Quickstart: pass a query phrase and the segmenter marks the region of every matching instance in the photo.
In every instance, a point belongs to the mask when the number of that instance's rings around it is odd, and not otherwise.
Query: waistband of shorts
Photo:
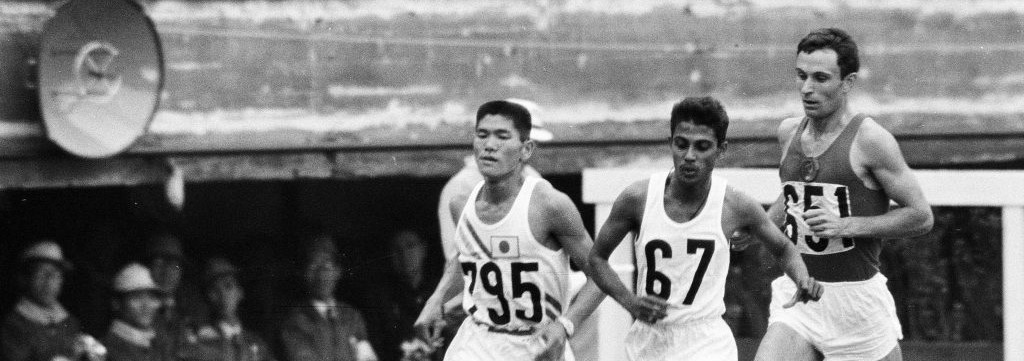
[[[530,327],[525,329],[520,329],[512,330],[499,328],[495,326],[491,325],[472,319],[472,322],[481,327],[486,328],[488,332],[503,334],[513,335],[518,336],[527,336],[532,335],[538,330],[534,327]]]
[[[694,319],[690,319],[675,321],[664,321],[660,320],[652,324],[648,324],[641,321],[635,321],[650,327],[658,327],[662,328],[666,327],[697,326],[711,324],[719,322],[725,322],[721,316],[716,317],[706,317]]]
[[[887,278],[880,272],[878,272],[873,276],[865,280],[855,281],[827,282],[822,281],[818,281],[818,283],[831,288],[854,287],[881,282],[883,284],[887,282]],[[783,279],[789,280],[790,283],[793,283],[791,279],[790,280],[788,276],[784,275],[778,278]]]

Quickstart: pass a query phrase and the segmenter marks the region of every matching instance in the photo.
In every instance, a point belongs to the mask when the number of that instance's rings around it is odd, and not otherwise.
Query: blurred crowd
[[[141,250],[111,278],[102,283],[104,302],[61,294],[67,286],[79,290],[97,287],[64,283],[83,280],[73,274],[97,268],[93,265],[72,263],[57,240],[38,240],[20,249],[9,268],[16,270],[9,292],[16,290],[14,301],[2,308],[0,361],[53,360],[378,360],[382,361],[427,360],[441,356],[430,346],[415,341],[412,323],[436,282],[436,274],[429,272],[428,244],[416,231],[396,230],[380,245],[384,260],[346,251],[330,234],[315,233],[296,242],[295,260],[277,261],[294,269],[284,274],[247,263],[266,261],[234,257],[242,253],[188,255],[176,235],[158,232],[140,243]],[[937,208],[935,230],[923,237],[888,242],[882,252],[883,272],[895,297],[906,340],[937,341],[998,341],[1001,337],[1000,212],[993,208]],[[759,338],[766,328],[769,282],[778,272],[765,249],[756,243],[734,248],[726,296],[726,319],[737,337]],[[271,305],[245,304],[247,289],[258,298],[272,299]],[[351,268],[373,264],[373,271],[350,272]],[[276,290],[269,296],[258,293],[267,288]],[[87,314],[81,320],[70,309]],[[254,287],[270,281],[279,285]],[[96,314],[106,315],[98,325]],[[288,256],[269,254],[267,258]],[[66,308],[62,301],[75,304]]]
[[[431,345],[415,345],[412,324],[434,282],[424,278],[427,243],[413,231],[397,231],[382,245],[388,249],[385,271],[373,273],[356,282],[344,280],[345,262],[334,238],[326,234],[310,235],[297,243],[299,258],[290,262],[296,266],[292,274],[280,277],[289,296],[277,298],[270,309],[276,325],[259,329],[248,326],[245,321],[261,318],[243,314],[259,307],[241,307],[246,295],[243,270],[225,255],[186,256],[180,239],[170,233],[157,233],[146,240],[141,255],[125,265],[106,284],[109,298],[107,327],[101,332],[88,333],[84,324],[61,301],[77,302],[61,296],[66,282],[77,269],[57,241],[44,239],[31,243],[16,256],[16,300],[4,313],[0,327],[0,361],[127,360],[323,360],[352,361],[428,359]]]

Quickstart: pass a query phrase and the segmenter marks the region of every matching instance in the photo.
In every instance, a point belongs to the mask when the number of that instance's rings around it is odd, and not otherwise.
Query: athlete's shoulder
[[[537,178],[537,182],[532,192],[531,199],[531,207],[540,207],[547,211],[556,211],[561,210],[568,206],[574,207],[574,204],[569,196],[563,192],[557,189],[549,182],[541,178]]]
[[[777,137],[780,144],[788,142],[793,136],[804,117],[791,117],[783,120],[780,124],[777,131]]]
[[[882,159],[895,156],[900,154],[900,150],[897,142],[893,134],[886,129],[872,118],[869,117],[864,119],[855,137],[855,144],[859,151],[863,152],[870,159]]]
[[[454,222],[458,224],[458,219],[461,215],[466,205],[469,201],[470,195],[472,191],[467,192],[463,192],[456,194],[452,196],[448,203],[448,209]]]
[[[545,180],[540,179],[534,187],[529,206],[529,219],[530,227],[534,233],[535,237],[543,242],[544,234],[565,234],[566,230],[571,229],[576,225],[582,226],[580,213],[572,199],[565,193],[557,189]]]
[[[635,181],[622,190],[614,203],[619,203],[631,205],[643,205],[646,201],[649,185],[651,178],[648,177],[644,179]]]
[[[895,141],[895,139],[891,132],[886,129],[871,117],[865,117],[860,126],[857,133],[857,139],[861,141],[872,142],[882,142]]]
[[[724,207],[738,211],[742,214],[750,214],[747,212],[750,212],[758,210],[763,211],[762,206],[751,196],[731,185],[727,185],[724,197]]]

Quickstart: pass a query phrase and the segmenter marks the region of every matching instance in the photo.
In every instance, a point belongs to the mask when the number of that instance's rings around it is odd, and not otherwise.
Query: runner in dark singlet
[[[768,330],[758,350],[757,360],[902,360],[898,342],[902,335],[893,300],[879,271],[879,257],[882,239],[918,236],[930,230],[933,222],[931,210],[912,172],[906,163],[893,136],[873,120],[849,109],[847,98],[856,81],[859,64],[856,44],[844,31],[830,28],[813,31],[799,42],[795,66],[806,116],[783,120],[778,133],[783,152],[780,170],[783,192],[769,212],[802,253],[810,275],[823,284],[825,291],[820,302],[797,305],[786,309],[780,307],[795,288],[787,278],[781,278],[772,283],[773,296]],[[889,209],[890,199],[897,207]]]

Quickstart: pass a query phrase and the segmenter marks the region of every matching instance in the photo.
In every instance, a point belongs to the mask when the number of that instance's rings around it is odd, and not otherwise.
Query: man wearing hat
[[[147,239],[143,258],[151,273],[153,280],[162,291],[161,300],[162,305],[157,315],[155,327],[171,335],[179,334],[183,325],[187,320],[199,317],[206,314],[205,306],[202,301],[203,297],[200,291],[192,284],[183,282],[183,270],[184,256],[180,240],[174,235],[167,233],[158,233]]]
[[[335,299],[334,293],[341,274],[341,267],[337,259],[337,248],[331,236],[321,235],[308,240],[304,252],[304,267],[302,275],[307,294],[304,304],[290,309],[282,325],[280,339],[287,361],[377,361],[377,356],[369,342],[365,322],[360,313],[351,306]]]
[[[107,361],[169,361],[174,359],[167,335],[155,331],[154,326],[159,308],[162,292],[153,279],[148,269],[137,263],[132,263],[123,268],[114,278],[113,289],[115,295],[112,301],[112,306],[117,318],[112,322],[104,343],[108,350]]]
[[[203,272],[203,282],[209,309],[209,317],[208,322],[197,323],[187,327],[177,353],[180,360],[191,361],[258,361],[273,360],[270,350],[265,342],[253,332],[243,328],[238,313],[238,307],[245,294],[236,277],[237,269],[225,258],[212,258],[207,262]]]
[[[64,280],[64,273],[72,269],[71,263],[66,260],[59,245],[52,241],[45,240],[33,244],[19,256],[18,284],[22,295],[15,307],[5,318],[0,328],[0,358],[9,361],[27,361],[78,360],[84,355],[100,361],[103,347],[91,337],[82,333],[79,321],[64,308],[58,300]]]

